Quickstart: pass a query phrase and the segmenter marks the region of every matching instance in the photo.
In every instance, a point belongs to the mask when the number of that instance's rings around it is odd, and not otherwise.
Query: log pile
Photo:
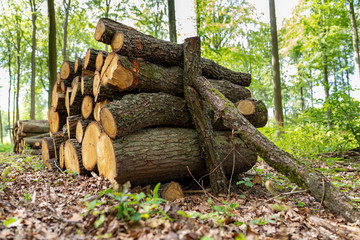
[[[52,103],[48,113],[49,128],[52,136],[43,139],[42,155],[45,165],[50,169],[67,169],[82,174],[96,173],[120,184],[129,181],[134,185],[179,180],[190,177],[190,173],[196,178],[210,172],[205,160],[206,156],[194,115],[189,109],[189,104],[185,97],[184,77],[187,73],[184,69],[184,45],[163,41],[141,33],[130,27],[103,17],[98,23],[95,32],[95,39],[111,46],[111,53],[89,48],[84,57],[63,63],[58,74],[57,82],[52,90]],[[253,99],[250,92],[246,87],[250,85],[251,75],[232,71],[202,57],[199,62],[203,76],[213,84],[215,91],[219,91],[232,101],[254,127],[263,127],[267,122],[267,109],[262,101]],[[234,138],[230,128],[224,126],[222,119],[208,106],[200,102],[195,102],[209,118],[209,126],[214,129],[212,136],[213,148],[222,163],[221,167],[226,175],[247,171],[257,162],[257,154],[248,148],[240,138]],[[233,163],[233,154],[229,155],[233,150],[235,158]]]
[[[16,153],[25,153],[35,155],[41,154],[41,146],[42,138],[49,136],[49,126],[47,120],[19,120],[14,124],[13,131],[13,141],[14,145],[13,150]]]

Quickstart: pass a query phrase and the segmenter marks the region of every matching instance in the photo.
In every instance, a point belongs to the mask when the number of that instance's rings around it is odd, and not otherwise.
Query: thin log
[[[94,49],[92,48],[88,48],[84,61],[84,69],[92,71],[95,71],[96,69],[95,67],[97,55],[98,54],[100,50]]]
[[[92,96],[87,95],[85,96],[84,96],[81,107],[81,112],[84,119],[91,119],[93,118],[93,114],[94,100]]]
[[[151,62],[158,63],[164,65],[183,66],[183,44],[177,44],[155,38],[151,36],[141,33],[130,27],[107,18],[101,18],[97,24],[95,32],[95,39],[106,44],[111,45],[113,51],[125,56],[143,58]],[[249,86],[251,81],[251,75],[246,73],[235,72],[220,65],[211,60],[202,58],[201,63],[203,75],[212,79],[227,79],[232,82],[244,86]]]
[[[217,194],[221,192],[225,193],[227,188],[227,181],[223,167],[220,163],[219,154],[216,152],[213,128],[209,113],[206,109],[202,100],[195,89],[193,88],[194,80],[201,75],[201,71],[200,60],[201,58],[200,37],[194,37],[192,38],[186,38],[184,46],[184,93],[186,102],[192,119],[195,125],[199,138],[201,148],[204,149],[205,159],[205,164],[207,169],[210,174],[210,182],[213,193]]]
[[[233,104],[224,97],[220,92],[216,91],[209,81],[201,77],[196,79],[195,86],[198,91],[205,100],[212,106],[213,110],[221,116],[225,125],[233,128],[250,149],[258,153],[260,157],[279,172],[287,176],[289,180],[301,187],[308,189],[313,197],[320,202],[333,213],[343,216],[347,221],[354,222],[360,219],[360,214],[359,210],[352,206],[350,199],[341,192],[322,174],[300,163],[296,158],[280,149],[273,143],[263,135],[242,116]]]
[[[159,182],[176,181],[190,178],[187,166],[195,177],[201,177],[207,173],[200,147],[198,135],[194,129],[174,128],[150,128],[141,130],[113,141],[108,137],[106,133],[102,133],[97,144],[97,163],[100,175],[112,181],[116,181],[120,184],[124,183],[129,180],[132,185],[145,185]],[[257,160],[256,154],[249,150],[239,138],[235,138],[235,149],[242,154],[237,154],[235,160],[235,173],[238,173],[250,170]],[[216,147],[222,160],[232,151],[231,136],[231,132],[215,132],[215,137]],[[223,166],[227,174],[232,173],[233,161],[231,156],[230,158],[224,160]]]
[[[61,66],[60,71],[60,75],[61,79],[69,81],[73,81],[71,80],[79,74],[76,74],[74,70],[75,70],[75,62],[66,61],[65,60]]]
[[[82,163],[81,146],[75,139],[70,139],[68,140],[67,140],[64,147],[65,165],[66,168],[71,171],[76,172],[81,175],[86,175],[90,173],[84,168],[84,167]]]
[[[76,129],[76,138],[79,143],[81,143],[83,139],[84,135],[84,133],[87,127],[92,121],[93,120],[80,120],[77,122]]]
[[[103,130],[102,126],[98,123],[98,122],[94,121],[87,126],[82,142],[82,158],[83,164],[85,168],[86,169],[90,171],[95,169],[96,168],[97,158],[97,151],[96,153],[98,139]]]
[[[48,119],[50,131],[52,133],[58,132],[66,122],[66,119],[67,115],[63,113],[56,112],[54,108],[52,107],[51,107],[48,112]]]
[[[46,137],[42,139],[42,150],[41,148],[42,153],[42,157],[44,165],[50,170],[53,170],[51,164],[47,161],[54,158],[55,158],[55,150],[53,142],[53,139],[50,137]]]
[[[109,53],[104,51],[99,51],[96,58],[95,69],[100,72],[102,69],[104,62],[106,58]]]

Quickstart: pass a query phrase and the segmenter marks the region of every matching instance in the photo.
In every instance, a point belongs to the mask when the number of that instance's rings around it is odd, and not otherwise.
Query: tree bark
[[[251,99],[245,99],[247,100],[242,100],[235,104],[235,105],[239,111],[254,127],[259,128],[264,127],[266,124],[268,120],[268,114],[267,109],[265,105],[261,100]]]
[[[203,158],[198,135],[195,130],[191,129],[175,128],[151,128],[147,129],[143,129],[137,132],[113,141],[104,133],[100,135],[97,149],[99,174],[112,181],[116,180],[120,184],[130,180],[132,185],[143,185],[153,183],[181,180],[191,178],[187,168],[188,166],[194,177],[201,177],[207,173]],[[241,154],[237,154],[235,165],[235,173],[244,172],[252,168],[257,160],[256,154],[249,150],[239,138],[234,139],[235,149]],[[232,149],[232,144],[229,140],[230,132],[215,132],[216,151],[219,152],[220,159],[224,159]],[[233,165],[232,159],[226,159],[223,164],[225,170],[227,174],[231,173]]]
[[[106,59],[103,70],[100,75],[100,80],[103,85],[120,91],[129,90],[139,92],[162,92],[178,96],[184,96],[183,79],[184,71],[179,67],[165,67],[142,60],[131,60],[128,58],[111,52]],[[235,102],[247,98],[251,97],[250,91],[244,87],[230,82],[226,80],[210,80],[226,97]],[[94,94],[95,98],[102,93],[99,89],[96,92],[94,89]],[[98,83],[96,86],[101,87]]]
[[[125,56],[143,58],[151,62],[161,64],[167,66],[183,66],[183,46],[180,44],[176,44],[166,41],[154,38],[154,37],[141,33],[130,27],[107,18],[101,18],[98,22],[95,32],[95,39],[106,44],[111,45],[113,51]],[[211,79],[226,79],[236,84],[244,86],[249,86],[251,81],[251,75],[245,73],[235,72],[220,65],[211,60],[202,58],[201,61],[203,75]]]
[[[68,26],[68,21],[71,4],[71,0],[64,0],[63,3],[65,16],[63,28],[63,46],[62,50],[63,60],[64,62],[68,60],[67,57],[67,44]]]
[[[81,91],[82,95],[93,95],[93,77],[85,76],[84,75],[81,79]]]
[[[91,48],[88,48],[84,61],[84,69],[91,71],[95,71],[96,70],[95,63],[96,65],[96,60],[97,56],[100,51],[100,50],[95,49]]]
[[[275,118],[276,124],[280,129],[281,130],[277,133],[281,133],[281,132],[284,127],[284,118],[282,106],[281,84],[280,75],[278,48],[277,29],[276,22],[275,5],[274,0],[269,0],[270,15],[271,35],[272,57],[273,80],[274,107],[275,111]]]
[[[49,29],[49,34],[48,38],[49,46],[48,45],[49,51],[48,61],[49,81],[49,89],[53,89],[54,85],[56,82],[57,66],[56,62],[57,60],[56,39],[56,22],[55,17],[54,0],[47,0],[48,7]],[[53,92],[49,91],[48,100],[48,104],[49,108],[51,105],[52,93]]]
[[[69,139],[74,139],[76,136],[76,130],[77,122],[82,119],[81,115],[71,115],[73,116],[68,116],[66,122],[67,135]]]
[[[194,37],[192,38],[186,38],[184,45],[184,93],[187,106],[199,137],[200,148],[204,150],[206,168],[210,175],[210,182],[213,193],[217,194],[220,192],[226,192],[227,182],[223,167],[220,163],[219,155],[215,148],[215,143],[212,123],[209,115],[205,108],[204,104],[197,92],[193,87],[194,83],[193,82],[197,77],[201,76],[201,69],[200,62],[201,56],[200,37]]]
[[[50,170],[52,170],[52,167],[48,161],[49,160],[55,158],[55,150],[53,142],[53,139],[50,137],[46,137],[42,139],[42,149],[41,147],[42,153],[42,157],[44,165]]]
[[[23,121],[21,125],[21,132],[24,133],[44,133],[49,132],[49,125],[47,120],[33,120],[31,121]]]
[[[302,164],[290,154],[283,151],[263,135],[246,120],[238,111],[233,104],[229,101],[220,93],[214,90],[213,86],[204,78],[198,78],[195,82],[195,87],[201,95],[223,119],[225,125],[234,129],[248,147],[255,152],[272,167],[289,178],[289,180],[301,187],[307,188],[313,196],[334,214],[339,214],[349,221],[354,222],[360,219],[360,212],[351,205],[349,199],[335,187],[331,183],[326,177],[312,169]]]
[[[31,120],[35,120],[35,85],[36,65],[35,57],[36,53],[36,29],[37,9],[36,0],[30,0],[30,4],[32,13],[31,15],[32,23],[32,44],[31,63],[31,87],[30,91],[31,93],[30,102],[31,100],[30,106],[31,104],[30,111],[30,118]]]
[[[353,50],[354,54],[355,68],[356,73],[359,74],[359,80],[360,78],[360,66],[359,47],[358,32],[357,28],[356,17],[354,9],[353,0],[348,0],[349,4],[349,10],[350,18],[352,33]]]
[[[177,43],[177,39],[176,24],[175,7],[175,5],[174,0],[168,0],[168,7],[169,25],[169,29],[170,41],[174,43]]]

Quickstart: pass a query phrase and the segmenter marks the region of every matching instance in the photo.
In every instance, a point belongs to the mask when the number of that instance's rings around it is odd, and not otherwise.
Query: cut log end
[[[100,122],[103,127],[105,132],[112,138],[115,138],[117,134],[117,128],[116,121],[113,116],[111,112],[107,107],[103,107],[100,111]]]
[[[68,87],[66,90],[65,99],[65,105],[67,112],[68,115],[70,115],[70,97],[72,92],[72,88]]]
[[[96,70],[94,75],[93,82],[93,95],[95,98],[95,102],[97,99],[97,97],[100,91],[100,83],[101,85],[100,78],[100,73],[97,71]]]
[[[101,108],[110,102],[109,100],[105,100],[101,102],[97,102],[95,105],[93,115],[94,115],[94,119],[98,122],[100,122],[100,114]]]
[[[88,119],[92,113],[93,111],[93,98],[91,96],[87,95],[83,98],[82,106],[81,104],[81,109],[82,115],[84,119]]]
[[[99,138],[97,146],[97,165],[99,172],[100,175],[108,179],[112,182],[115,181],[116,175],[116,160],[115,153],[112,141],[111,140],[107,135],[106,133],[102,133]]]
[[[88,49],[85,56],[84,61],[84,67],[83,65],[84,69],[87,69],[87,67],[89,63],[91,55],[91,50],[93,49],[89,48]]]
[[[82,142],[82,158],[83,164],[85,168],[86,169],[90,171],[93,170],[96,164],[97,160],[97,147],[98,139],[102,131],[101,126],[96,122],[92,122],[87,126]]]
[[[100,41],[100,40],[102,36],[105,31],[106,27],[102,19],[100,19],[97,24],[95,31],[95,39],[96,41]]]
[[[241,114],[242,113],[244,115],[250,115],[254,113],[255,111],[255,107],[256,107],[254,103],[254,102],[247,100],[240,100],[237,104],[237,108]]]
[[[80,169],[79,160],[77,152],[72,143],[71,140],[67,140],[65,144],[64,150],[65,160],[65,167],[71,171],[75,172],[76,171],[79,175],[80,173]]]
[[[59,164],[61,169],[64,169],[65,167],[65,153],[64,151],[65,143],[62,143],[59,148]]]
[[[117,32],[113,37],[111,43],[111,47],[113,52],[115,52],[119,51],[122,47],[124,43],[124,33],[122,32]]]
[[[180,184],[176,182],[170,182],[164,186],[164,188],[162,192],[162,198],[168,201],[174,201],[178,199],[184,198],[184,194],[182,188]]]
[[[77,76],[72,82],[72,89],[70,97],[70,107],[73,104],[78,91],[78,87],[79,77]]]
[[[78,121],[76,128],[76,140],[80,143],[81,143],[84,135],[83,128],[81,121]]]
[[[71,72],[70,63],[67,61],[65,61],[61,66],[60,71],[60,75],[61,79],[67,79],[69,76]]]
[[[55,111],[55,109],[56,108],[52,107],[49,109],[48,116],[48,120],[49,124],[50,132],[53,133],[57,132],[59,130],[59,126],[60,120],[59,113]]]
[[[102,67],[104,63],[104,58],[108,55],[107,52],[105,52],[99,51],[97,57],[96,56],[95,67],[96,71],[101,71]]]

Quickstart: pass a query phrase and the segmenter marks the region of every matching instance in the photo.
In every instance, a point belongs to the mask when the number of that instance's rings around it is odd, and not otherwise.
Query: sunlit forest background
[[[261,131],[286,150],[296,154],[305,153],[310,154],[322,152],[357,148],[360,142],[360,96],[355,87],[360,85],[359,70],[355,60],[356,54],[354,35],[354,26],[351,21],[352,10],[356,21],[359,17],[360,1],[299,0],[289,19],[285,19],[277,31],[279,44],[283,120],[284,124],[281,137],[276,134],[279,129],[274,120],[273,84],[270,23],[265,22],[251,1],[227,0],[196,0],[188,9],[193,12],[194,33],[201,37],[202,45],[202,56],[213,60],[235,71],[251,73],[252,77],[251,89],[253,97],[264,101],[269,110],[269,123]],[[0,4],[0,61],[2,85],[9,94],[6,106],[3,101],[1,111],[2,137],[9,142],[9,130],[17,119],[29,119],[31,110],[31,60],[33,43],[36,42],[35,61],[35,119],[47,119],[49,82],[48,71],[48,25],[47,2],[43,0],[2,0]],[[77,57],[83,57],[89,47],[111,51],[104,45],[94,40],[94,32],[98,18],[107,17],[128,24],[143,32],[158,38],[169,40],[167,0],[103,0],[55,0],[57,43],[57,63],[58,69],[64,60],[73,60]],[[19,115],[15,111],[20,108]],[[268,6],[268,0],[263,2]],[[176,15],[183,14],[175,11]]]

